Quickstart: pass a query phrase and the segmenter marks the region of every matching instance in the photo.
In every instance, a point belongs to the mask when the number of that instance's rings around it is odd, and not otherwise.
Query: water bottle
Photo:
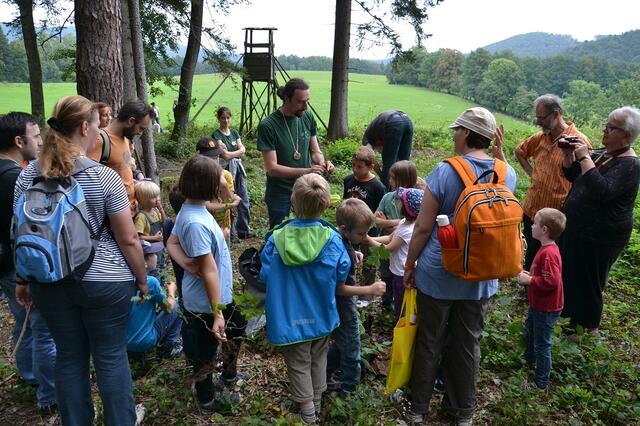
[[[455,230],[450,223],[447,215],[438,215],[436,219],[438,226],[438,239],[442,248],[447,249],[454,249],[458,247],[457,242],[457,238]]]

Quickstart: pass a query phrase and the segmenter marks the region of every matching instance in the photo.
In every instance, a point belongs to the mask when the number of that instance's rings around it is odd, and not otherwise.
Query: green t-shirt
[[[378,206],[377,211],[384,213],[387,219],[400,219],[401,213],[401,208],[400,201],[394,197],[396,191],[392,191],[386,193],[382,198]],[[381,235],[388,235],[388,230],[384,229]]]
[[[228,135],[223,134],[220,129],[216,129],[213,133],[211,137],[215,140],[220,140],[226,145],[227,151],[231,152],[235,151],[239,149],[237,141],[240,137],[238,132],[234,129],[230,129],[230,134]]]
[[[310,139],[317,134],[317,128],[315,120],[311,112],[305,111],[302,117],[286,117],[277,109],[260,123],[257,130],[257,146],[260,151],[267,151],[276,150],[277,164],[295,168],[307,168],[311,167]],[[277,195],[290,195],[295,179],[279,178],[267,176],[267,188]],[[296,143],[300,154],[300,159],[294,159]]]

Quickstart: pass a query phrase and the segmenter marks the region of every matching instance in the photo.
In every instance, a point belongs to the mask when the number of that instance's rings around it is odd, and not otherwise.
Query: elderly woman
[[[465,282],[443,269],[440,245],[437,235],[436,215],[444,214],[452,218],[457,200],[464,188],[464,184],[454,169],[448,163],[440,162],[426,178],[427,185],[418,218],[415,223],[405,267],[405,285],[418,287],[418,329],[413,369],[410,384],[412,409],[409,420],[419,423],[428,411],[439,364],[441,360],[446,380],[446,391],[442,408],[456,418],[456,423],[462,425],[470,424],[476,404],[475,390],[480,358],[479,339],[483,329],[483,321],[490,299],[498,289],[498,279],[476,282]],[[466,161],[477,177],[494,168],[495,159],[487,154],[492,138],[496,138],[494,157],[502,158],[501,149],[503,127],[496,129],[495,117],[485,108],[471,108],[466,111],[449,127],[454,129],[453,137],[455,153]],[[506,184],[513,192],[516,182],[516,175],[512,167],[507,166]]]
[[[54,284],[35,284],[19,283],[16,289],[16,298],[23,305],[29,305],[32,298],[48,325],[57,347],[55,375],[57,400],[63,424],[76,425],[91,425],[94,420],[94,414],[90,375],[90,356],[93,360],[104,413],[104,422],[108,425],[133,425],[136,421],[131,375],[126,352],[127,325],[134,288],[134,276],[143,296],[147,294],[146,271],[141,247],[130,214],[128,197],[119,175],[113,170],[98,163],[75,173],[77,161],[95,146],[98,135],[99,117],[97,105],[82,96],[68,96],[60,99],[55,105],[39,158],[22,171],[16,183],[13,205],[39,174],[48,178],[65,178],[73,174],[84,193],[89,224],[93,238],[97,239],[95,255],[89,268],[80,282],[69,282]],[[111,232],[102,232],[106,221]]]
[[[571,143],[572,147],[564,149],[563,171],[566,178],[574,184],[564,203],[563,210],[567,218],[567,225],[559,245],[563,261],[563,276],[565,303],[562,316],[570,318],[570,326],[575,329],[578,325],[588,330],[594,330],[599,327],[603,306],[602,292],[608,279],[609,271],[629,240],[633,225],[633,210],[640,179],[640,162],[631,146],[640,132],[640,110],[625,106],[611,112],[604,127],[602,141],[604,148],[590,155],[587,147],[583,142]]]

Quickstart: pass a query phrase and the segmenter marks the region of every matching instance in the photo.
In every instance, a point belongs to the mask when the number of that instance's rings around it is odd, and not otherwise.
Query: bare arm
[[[174,261],[181,267],[186,271],[193,275],[200,276],[197,262],[194,259],[187,256],[181,246],[180,246],[178,238],[174,235],[170,235],[167,241],[167,249],[170,257]]]
[[[177,287],[175,282],[170,282],[166,284],[167,300],[166,298],[167,303],[164,304],[163,309],[167,312],[171,312],[175,309],[176,299],[176,295]]]
[[[405,270],[404,280],[405,286],[415,287],[414,276],[415,269],[413,267],[431,235],[439,209],[439,203],[432,194],[428,187],[424,191],[424,195],[419,214],[415,222],[414,228],[409,246],[406,264],[411,266]]]
[[[367,240],[366,242],[367,244],[375,247],[380,245],[389,244],[392,240],[393,236],[394,235],[391,234],[382,236],[375,237],[367,236]]]
[[[220,286],[218,270],[213,254],[209,253],[195,258],[199,268],[207,296],[211,305],[211,309],[215,318],[213,324],[212,331],[215,338],[222,342],[226,341],[225,330],[225,322],[222,311],[218,310],[218,306],[221,302],[220,293]]]
[[[109,215],[109,222],[115,239],[122,253],[125,260],[136,278],[136,284],[143,296],[148,293],[146,268],[140,241],[131,219],[130,211],[128,209],[118,213]]]
[[[324,171],[328,173],[332,173],[335,169],[335,167],[330,161],[326,161],[318,143],[317,136],[312,136],[310,139],[310,144],[311,156],[312,162],[316,165],[322,166]]]
[[[526,173],[530,176],[531,176],[533,171],[533,167],[529,161],[516,150],[515,152],[515,156],[525,172]]]
[[[394,228],[399,224],[401,219],[383,219],[379,218],[377,219],[376,220],[376,227],[385,229],[389,229]]]
[[[271,150],[267,151],[262,151],[263,160],[267,176],[294,179],[309,173],[315,173],[322,174],[324,171],[324,166],[315,164],[309,168],[297,168],[281,165],[277,163],[277,155],[275,150]]]
[[[360,296],[375,295],[380,296],[385,293],[386,284],[382,281],[377,281],[370,285],[366,286],[355,286],[351,285],[339,284],[336,289],[336,294],[340,296]]]

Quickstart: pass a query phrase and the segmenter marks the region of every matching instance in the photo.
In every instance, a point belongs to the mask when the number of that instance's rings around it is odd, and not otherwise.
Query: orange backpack
[[[447,271],[463,280],[471,282],[499,278],[509,278],[515,276],[522,270],[523,242],[520,227],[523,211],[519,202],[506,185],[507,166],[505,162],[496,159],[494,169],[487,171],[477,178],[467,161],[461,155],[445,160],[459,175],[465,187],[457,200],[452,223],[457,237],[457,249],[442,249],[442,264]],[[492,174],[493,176],[489,183],[478,183],[481,179]]]

